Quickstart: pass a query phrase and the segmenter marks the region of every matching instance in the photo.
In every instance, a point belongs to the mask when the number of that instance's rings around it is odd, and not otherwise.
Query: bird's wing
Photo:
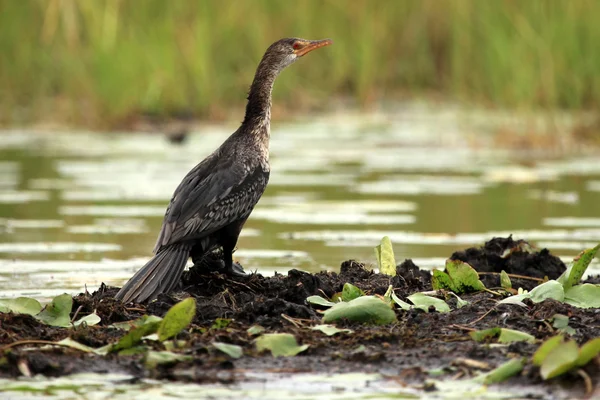
[[[269,172],[264,170],[258,165],[254,168],[249,168],[241,163],[235,161],[235,157],[220,157],[216,152],[203,161],[190,171],[176,190],[167,209],[161,230],[154,251],[156,252],[163,246],[184,240],[202,238],[238,220],[247,218],[264,191],[269,177]]]

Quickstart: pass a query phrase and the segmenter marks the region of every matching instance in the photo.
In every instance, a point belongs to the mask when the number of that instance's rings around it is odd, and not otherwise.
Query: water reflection
[[[417,113],[396,118],[380,115],[353,117],[333,117],[309,124],[273,125],[271,184],[243,231],[236,256],[247,268],[265,273],[300,268],[311,271],[337,268],[342,260],[352,258],[373,262],[373,248],[384,234],[391,236],[398,258],[415,258],[424,267],[443,266],[443,260],[455,250],[481,243],[495,235],[512,235],[534,241],[566,259],[600,241],[600,160],[595,156],[582,157],[516,153],[487,147],[465,146],[473,141],[467,132],[476,132],[478,143],[485,140],[486,129],[479,120],[467,126],[447,113]],[[134,134],[46,133],[13,131],[1,133],[0,160],[0,291],[6,296],[34,293],[40,298],[65,291],[80,292],[86,284],[89,290],[103,282],[120,285],[149,257],[166,207],[173,190],[187,171],[225,139],[234,126],[205,126],[192,135],[184,145],[173,145],[159,135]]]

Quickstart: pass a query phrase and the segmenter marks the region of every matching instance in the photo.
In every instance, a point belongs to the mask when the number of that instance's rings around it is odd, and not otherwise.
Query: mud
[[[405,383],[420,384],[428,377],[427,370],[443,367],[446,377],[467,377],[482,372],[464,359],[480,361],[492,368],[516,356],[530,357],[539,345],[522,343],[499,348],[475,342],[468,336],[469,331],[497,327],[516,329],[530,333],[537,339],[543,340],[557,333],[550,320],[556,312],[569,316],[569,326],[575,330],[574,337],[580,344],[600,334],[600,315],[598,309],[581,309],[553,301],[527,304],[527,308],[511,305],[497,305],[498,297],[486,292],[460,296],[470,304],[456,310],[454,297],[447,299],[453,311],[448,313],[397,310],[398,323],[386,326],[368,326],[347,322],[336,325],[353,329],[353,333],[341,333],[330,337],[307,328],[320,322],[320,310],[305,303],[310,295],[332,296],[341,291],[344,283],[350,282],[369,294],[383,295],[391,284],[399,297],[404,300],[412,293],[432,290],[430,272],[420,270],[410,259],[397,266],[397,276],[393,278],[373,272],[357,261],[345,261],[338,272],[323,272],[311,274],[296,270],[270,277],[253,274],[243,278],[226,277],[209,266],[219,262],[217,254],[183,274],[180,291],[160,297],[149,305],[123,304],[113,298],[119,288],[103,286],[93,294],[85,293],[74,297],[73,312],[81,316],[94,311],[103,319],[98,326],[69,329],[48,327],[25,315],[0,314],[0,347],[4,355],[4,362],[0,362],[0,376],[15,377],[22,375],[26,364],[28,373],[56,376],[82,371],[105,372],[126,372],[135,376],[195,382],[233,382],[242,378],[245,370],[330,373],[341,372],[379,372]],[[143,356],[92,355],[61,347],[42,347],[33,344],[3,348],[18,341],[31,340],[57,341],[69,337],[88,346],[99,347],[117,340],[126,332],[109,327],[112,323],[136,319],[145,314],[163,316],[172,305],[189,296],[196,298],[197,310],[191,329],[178,335],[188,344],[180,352],[194,356],[192,361],[150,369],[144,367]],[[510,238],[493,238],[483,246],[454,253],[451,258],[466,261],[479,271],[488,273],[501,271],[533,278],[557,278],[565,268],[564,264],[547,250],[533,251],[525,241],[516,241]],[[294,334],[300,344],[310,344],[308,350],[295,357],[279,358],[257,353],[247,329],[256,324],[263,326],[267,332],[286,332]],[[583,395],[584,385],[576,374],[543,383],[535,367],[528,366],[520,376],[511,379],[512,384],[542,386],[550,393],[554,387],[572,388],[574,396]],[[243,346],[244,356],[234,361],[210,346],[215,341]],[[513,279],[513,287],[533,288],[540,281],[525,279]],[[591,363],[585,369],[594,382],[600,381],[599,364]],[[481,275],[487,287],[499,286],[498,275]],[[212,327],[217,318],[232,319],[226,328]],[[159,351],[164,346],[158,342],[155,346]]]

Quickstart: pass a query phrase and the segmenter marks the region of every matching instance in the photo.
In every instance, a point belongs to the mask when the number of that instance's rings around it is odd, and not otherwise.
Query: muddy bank
[[[400,382],[419,385],[428,377],[428,370],[441,368],[442,376],[460,378],[473,376],[518,356],[531,357],[539,344],[517,343],[506,346],[494,346],[473,341],[468,335],[469,331],[497,327],[509,328],[527,332],[542,341],[558,333],[549,320],[557,313],[568,316],[574,339],[580,344],[600,335],[600,317],[597,309],[582,309],[550,300],[535,304],[526,301],[527,308],[511,305],[497,305],[498,297],[488,292],[460,296],[470,304],[458,309],[454,297],[447,300],[453,310],[448,313],[396,310],[398,322],[384,326],[369,326],[348,322],[335,324],[341,328],[351,328],[353,332],[328,336],[308,328],[321,322],[320,308],[307,304],[306,297],[313,295],[329,297],[341,291],[344,283],[349,282],[370,294],[383,295],[391,284],[401,300],[414,293],[432,290],[430,272],[420,270],[410,259],[397,265],[397,277],[376,274],[358,261],[344,261],[339,273],[327,272],[311,274],[296,270],[270,277],[253,274],[243,278],[229,278],[206,267],[217,261],[208,258],[202,266],[194,267],[182,277],[180,291],[160,297],[149,305],[123,304],[113,299],[118,289],[104,286],[94,293],[74,296],[73,312],[84,315],[95,311],[102,319],[99,325],[72,329],[49,327],[26,315],[0,314],[0,346],[3,350],[3,361],[0,365],[0,376],[17,377],[27,373],[59,376],[75,372],[126,372],[135,376],[194,382],[233,382],[244,378],[243,372],[247,370],[330,373],[343,372],[380,372]],[[187,341],[185,347],[176,351],[192,356],[192,360],[146,369],[142,355],[95,355],[61,347],[42,348],[33,342],[9,347],[19,341],[56,341],[69,337],[87,346],[98,347],[117,341],[125,332],[109,326],[114,323],[133,320],[145,314],[163,316],[172,305],[191,295],[197,300],[196,314],[190,329],[179,334],[176,339]],[[527,243],[509,238],[495,238],[481,247],[454,253],[450,258],[463,260],[485,274],[480,277],[489,289],[499,286],[498,272],[503,271],[524,277],[512,280],[514,287],[533,288],[543,278],[556,279],[565,269],[564,264],[547,250],[531,251]],[[247,331],[252,325],[261,325],[268,332],[291,332],[301,344],[309,344],[309,349],[295,357],[277,358],[256,352],[254,338]],[[511,379],[509,383],[543,387],[550,396],[557,386],[573,390],[574,395],[582,395],[584,388],[579,377],[570,375],[548,382],[542,381],[535,367],[528,366],[519,376]],[[245,354],[235,361],[212,347],[214,341],[240,345]],[[594,383],[600,380],[598,364],[591,363],[584,368]],[[215,325],[216,319],[228,319],[225,327]],[[154,342],[155,350],[164,350],[164,343]]]

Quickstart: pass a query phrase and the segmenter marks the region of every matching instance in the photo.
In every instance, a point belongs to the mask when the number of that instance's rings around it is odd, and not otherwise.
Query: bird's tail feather
[[[177,284],[182,274],[190,254],[191,247],[183,244],[176,244],[163,249],[158,253],[140,269],[134,275],[121,289],[115,297],[126,303],[132,301],[139,303],[156,298],[159,294],[171,291]]]

